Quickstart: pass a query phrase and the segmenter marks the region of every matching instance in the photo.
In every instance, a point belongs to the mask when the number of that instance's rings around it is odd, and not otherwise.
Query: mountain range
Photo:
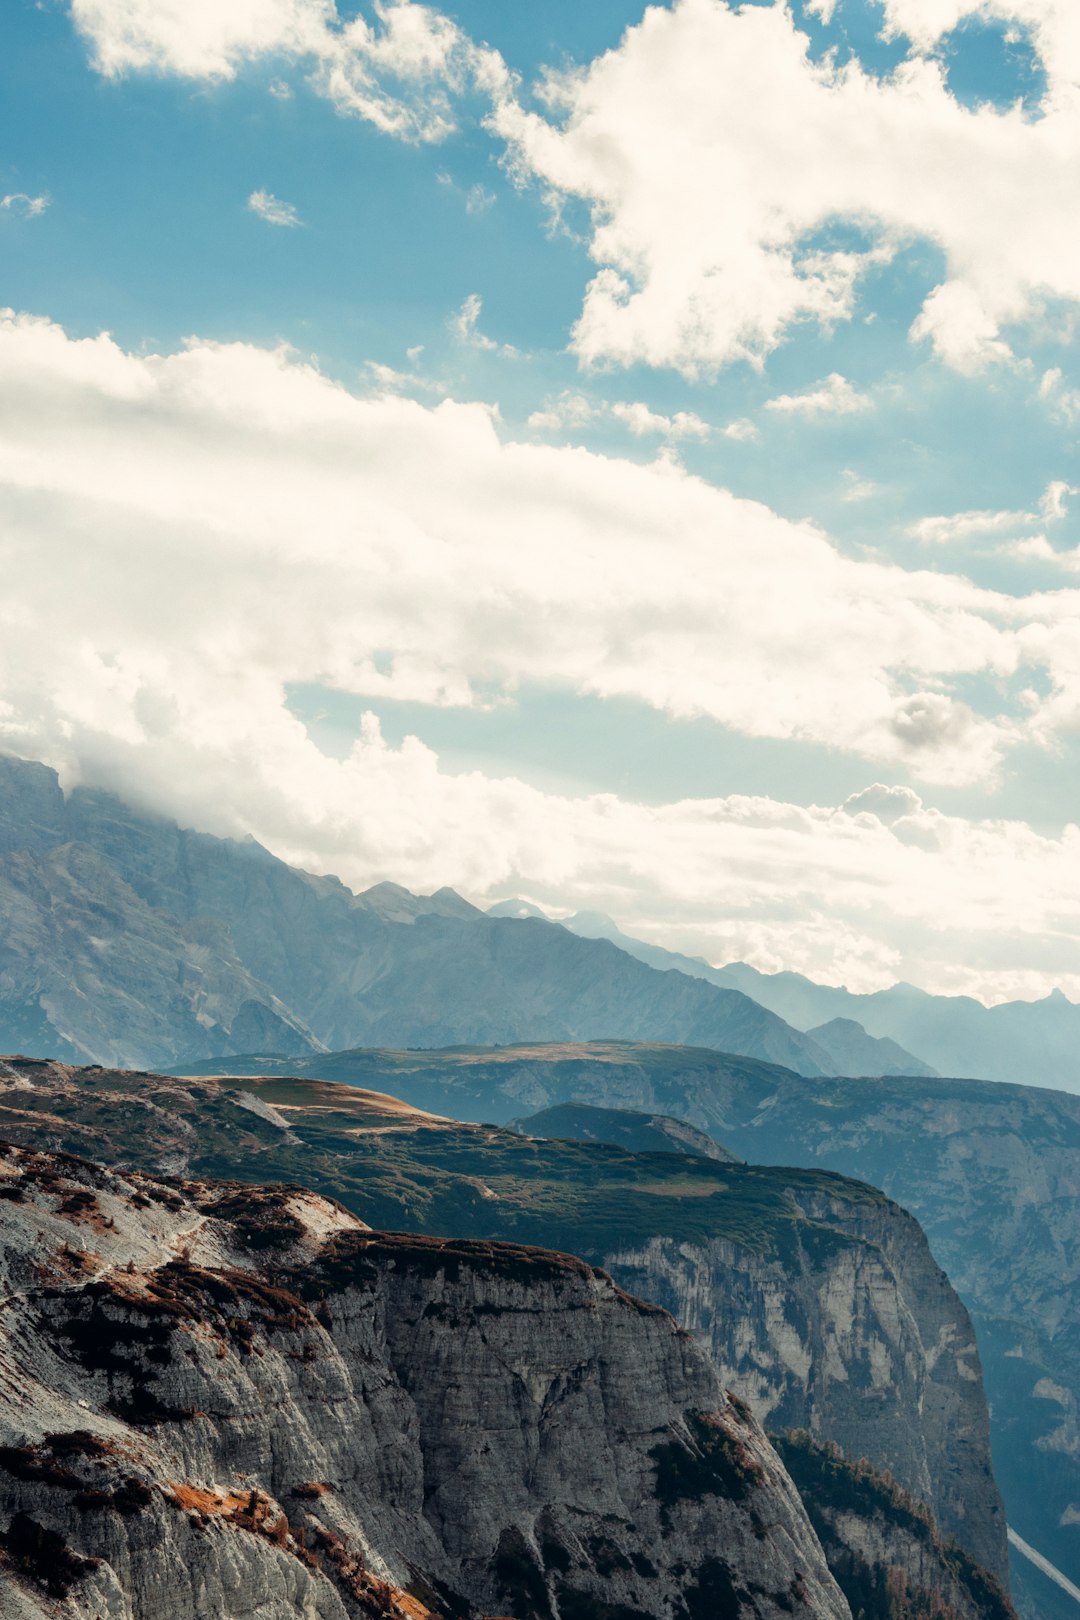
[[[790,1023],[827,1052],[836,1073],[855,1075],[960,1075],[1080,1091],[1080,1009],[1057,988],[1040,1000],[1004,1002],[990,1008],[971,997],[936,995],[902,982],[872,993],[854,993],[843,987],[820,984],[796,972],[765,973],[741,961],[719,966],[636,939],[603,914],[587,912],[561,919],[562,926],[585,937],[609,939],[624,951],[662,971],[673,969],[721,988],[740,990]],[[527,901],[508,900],[492,908],[493,913],[512,916],[544,915]]]
[[[456,1043],[594,1039],[615,1034],[709,1045],[779,1061],[812,1075],[836,1069],[826,1050],[742,993],[678,973],[659,973],[603,940],[585,940],[550,922],[489,917],[447,888],[423,898],[387,882],[356,896],[337,880],[292,869],[253,841],[220,840],[135,811],[109,794],[78,788],[65,797],[54,772],[41,765],[0,757],[0,1047],[87,1061],[159,1066],[256,1050],[293,1053],[361,1044],[428,1048]]]

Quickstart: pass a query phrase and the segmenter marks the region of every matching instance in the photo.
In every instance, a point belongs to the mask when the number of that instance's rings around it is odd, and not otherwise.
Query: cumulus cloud
[[[915,55],[887,77],[811,55],[787,6],[730,5],[721,0],[678,0],[670,7],[652,7],[618,46],[584,68],[550,78],[544,110],[530,110],[509,93],[497,104],[492,124],[509,144],[519,171],[561,197],[581,197],[593,208],[592,254],[597,264],[573,338],[582,362],[674,366],[692,375],[741,359],[758,365],[800,321],[829,327],[852,316],[862,273],[913,239],[930,240],[945,255],[945,280],[928,295],[911,331],[949,364],[967,372],[1011,357],[1006,328],[1039,317],[1048,301],[1080,302],[1080,241],[1066,206],[1080,154],[1080,99],[1056,90],[1033,119],[1020,108],[966,107],[951,94],[940,63]],[[1015,5],[896,0],[886,12],[891,25],[928,50],[965,14],[1026,16],[1056,86],[1077,84],[1073,0],[1016,0]],[[838,224],[851,228],[844,244],[821,233]]]
[[[565,390],[555,399],[549,400],[542,409],[532,412],[527,419],[527,426],[536,431],[559,431],[583,428],[596,420],[602,413],[602,408],[585,396],[572,390]]]
[[[1002,974],[1045,974],[1045,941],[1076,938],[1076,828],[1054,841],[1017,825],[950,820],[888,787],[821,809],[740,796],[643,807],[604,793],[578,798],[475,772],[448,772],[418,738],[391,748],[370,716],[344,760],[323,755],[287,705],[291,683],[429,704],[468,704],[526,682],[638,700],[676,715],[703,715],[754,735],[817,740],[944,781],[984,776],[1019,729],[1003,709],[974,714],[949,688],[983,672],[1003,686],[1038,672],[1052,692],[1022,733],[1035,740],[1075,721],[1080,703],[1080,596],[1070,591],[1013,601],[956,578],[846,559],[822,535],[660,462],[645,466],[576,449],[504,442],[489,407],[353,394],[284,351],[194,341],[173,355],[129,354],[107,336],[74,341],[51,322],[7,315],[0,323],[0,745],[219,833],[251,832],[287,858],[364,883],[388,876],[423,889],[449,880],[479,899],[522,890],[556,903],[602,909],[643,928],[680,921],[674,944],[863,982],[945,974],[944,961],[962,962],[971,984],[994,988]]]
[[[302,222],[294,206],[277,198],[267,190],[257,190],[250,195],[246,203],[247,208],[271,225],[282,227],[298,227]]]
[[[925,53],[939,46],[945,37],[966,19],[1020,24],[1028,30],[1046,72],[1052,99],[1080,84],[1080,16],[1072,0],[882,0],[887,36],[905,35],[916,49]]]
[[[342,112],[362,118],[387,133],[412,142],[440,141],[455,129],[454,100],[472,85],[491,94],[507,77],[497,53],[475,46],[451,20],[432,7],[409,0],[376,0],[374,25],[361,15],[341,16],[332,0],[71,0],[72,19],[90,44],[96,68],[110,78],[134,71],[157,71],[197,79],[232,80],[245,64],[261,58],[293,59],[307,67],[311,84]]]
[[[1080,417],[1080,389],[1070,388],[1064,382],[1061,368],[1055,367],[1046,370],[1040,380],[1038,392],[1039,396],[1050,408],[1052,414],[1064,421],[1071,422]]]
[[[660,435],[670,439],[681,439],[686,438],[700,440],[707,438],[711,431],[709,425],[693,412],[678,411],[669,416],[652,411],[646,404],[639,402],[615,402],[610,406],[611,414],[625,425],[634,436]]]
[[[721,435],[726,438],[735,442],[750,442],[760,439],[760,431],[752,420],[746,417],[733,420],[720,429]]]
[[[838,373],[832,373],[820,383],[803,393],[779,395],[767,401],[765,408],[777,412],[812,417],[853,414],[869,409],[872,404],[870,397],[858,391],[849,380]]]
[[[1067,515],[1067,498],[1077,493],[1077,489],[1064,481],[1056,480],[1049,483],[1041,498],[1035,511],[1011,510],[972,510],[946,515],[927,516],[910,526],[908,532],[912,537],[925,543],[939,544],[962,542],[970,539],[1003,535],[1061,521]]]
[[[37,217],[44,213],[49,205],[49,198],[44,195],[31,195],[21,192],[0,196],[0,209],[16,212],[27,218]]]
[[[886,28],[910,39],[914,54],[887,78],[830,55],[815,61],[789,7],[688,0],[650,8],[619,45],[583,68],[547,76],[536,103],[527,102],[499,53],[470,39],[449,16],[416,0],[376,0],[374,22],[340,14],[333,0],[72,0],[72,14],[105,75],[152,70],[205,79],[230,79],[249,61],[266,57],[296,62],[334,106],[406,141],[441,141],[455,128],[462,98],[480,96],[517,177],[536,181],[557,216],[569,198],[583,199],[592,211],[590,250],[598,268],[586,291],[572,344],[582,362],[674,366],[693,376],[741,359],[758,366],[799,322],[827,328],[852,317],[863,273],[915,239],[930,241],[945,255],[945,279],[929,291],[911,331],[949,365],[969,373],[1013,358],[1008,329],[1040,318],[1049,304],[1080,302],[1080,241],[1067,206],[1080,153],[1080,29],[1073,0],[886,0]],[[1029,30],[1051,86],[1037,118],[1019,108],[966,107],[950,93],[942,64],[928,55],[960,20],[972,16],[1013,19]],[[824,0],[815,9],[827,23],[834,8]],[[479,191],[470,206],[485,207],[489,193]]]

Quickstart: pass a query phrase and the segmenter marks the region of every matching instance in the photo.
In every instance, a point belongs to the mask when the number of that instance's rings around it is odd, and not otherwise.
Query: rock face
[[[817,1532],[854,1615],[870,1620],[912,1620],[924,1616],[952,1616],[969,1620],[987,1620],[1010,1613],[994,1583],[953,1544],[945,1544],[925,1510],[897,1485],[839,1457],[834,1448],[818,1446],[805,1431],[793,1431],[778,1439],[778,1450],[797,1484]]]
[[[918,1224],[895,1204],[857,1204],[795,1185],[792,1196],[815,1224],[800,1232],[799,1254],[767,1257],[722,1240],[703,1245],[661,1239],[607,1256],[604,1263],[623,1286],[663,1305],[706,1345],[724,1383],[746,1400],[760,1421],[772,1430],[799,1429],[838,1445],[848,1459],[868,1458],[932,1511],[938,1526],[988,1571],[1007,1579],[1006,1525],[990,1464],[989,1422],[974,1331],[946,1276],[934,1262]]]
[[[294,871],[257,844],[209,837],[139,814],[106,794],[78,788],[65,800],[54,772],[0,756],[0,1048],[81,1061],[164,1066],[251,1051],[290,1053],[357,1044],[428,1047],[479,1041],[577,1040],[610,1035],[690,1041],[770,1058],[811,1074],[836,1072],[826,1052],[746,996],[680,973],[658,972],[602,940],[584,940],[545,920],[488,917],[447,889],[425,898],[385,883],[357,897],[336,880]]]
[[[0,1197],[4,1296],[0,1311],[0,1559],[4,1615],[119,1620],[280,1619],[513,1613],[520,1620],[712,1620],[716,1616],[849,1618],[789,1477],[753,1418],[725,1395],[704,1354],[664,1313],[629,1299],[584,1263],[540,1250],[373,1233],[335,1204],[303,1191],[122,1177],[75,1159],[0,1147]]]
[[[772,1169],[667,1152],[636,1154],[598,1143],[535,1140],[492,1127],[436,1118],[360,1089],[292,1079],[206,1080],[77,1070],[10,1059],[0,1072],[0,1133],[20,1141],[91,1152],[119,1166],[303,1182],[336,1197],[371,1224],[571,1248],[614,1271],[618,1282],[672,1310],[706,1347],[724,1383],[740,1392],[772,1428],[795,1424],[892,1474],[976,1560],[1001,1575],[1005,1568],[1004,1521],[989,1464],[986,1409],[970,1322],[912,1219],[870,1187],[825,1173]]]

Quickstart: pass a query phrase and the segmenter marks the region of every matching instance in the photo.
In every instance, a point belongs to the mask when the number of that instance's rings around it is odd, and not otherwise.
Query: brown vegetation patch
[[[45,1587],[50,1596],[59,1599],[65,1598],[77,1581],[100,1566],[101,1559],[83,1557],[72,1550],[60,1534],[45,1527],[23,1512],[17,1512],[12,1519],[7,1532],[0,1535],[0,1543],[5,1549],[11,1564],[16,1570]]]
[[[140,1512],[153,1500],[151,1488],[132,1474],[115,1482],[83,1479],[69,1464],[74,1459],[99,1463],[120,1456],[119,1447],[85,1431],[46,1434],[42,1443],[0,1447],[0,1467],[15,1479],[44,1485],[71,1493],[75,1505],[81,1510],[114,1510],[127,1517]]]

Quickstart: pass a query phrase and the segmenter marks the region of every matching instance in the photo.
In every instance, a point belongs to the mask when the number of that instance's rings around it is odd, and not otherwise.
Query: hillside
[[[607,1143],[635,1153],[658,1152],[689,1154],[721,1161],[738,1162],[736,1157],[706,1133],[670,1116],[566,1102],[546,1109],[523,1120],[510,1120],[510,1128],[531,1136]]]

